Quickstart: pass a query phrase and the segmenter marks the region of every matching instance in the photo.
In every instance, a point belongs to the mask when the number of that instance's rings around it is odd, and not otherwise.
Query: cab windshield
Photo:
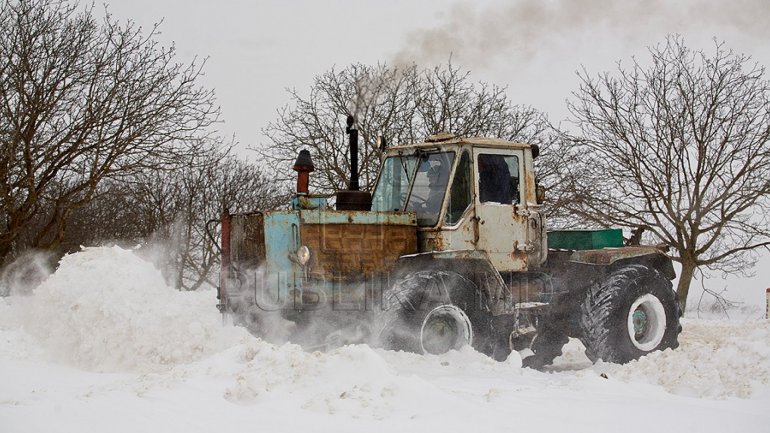
[[[404,209],[404,202],[407,195],[417,161],[417,157],[413,155],[407,156],[399,156],[387,157],[383,164],[379,180],[375,188],[372,200],[372,211],[400,211]]]
[[[455,155],[455,152],[431,152],[405,156],[405,155],[392,156],[385,159],[372,199],[372,211],[415,211],[418,224],[422,226],[435,226],[440,213]]]
[[[405,207],[406,211],[415,211],[417,218],[418,225],[425,226],[435,226],[441,210],[455,154],[454,152],[439,152],[437,153],[429,153],[420,155],[417,162],[417,170],[414,176],[413,184]]]

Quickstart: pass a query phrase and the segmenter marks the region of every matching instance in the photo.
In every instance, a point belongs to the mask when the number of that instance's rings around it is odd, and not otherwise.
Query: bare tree
[[[537,183],[545,188],[545,201],[542,205],[542,209],[545,213],[548,227],[550,229],[562,229],[585,228],[598,225],[594,222],[588,221],[574,214],[569,205],[575,200],[576,192],[576,184],[570,180],[580,171],[580,166],[576,165],[575,161],[579,160],[581,149],[574,145],[573,139],[558,127],[550,126],[536,137],[540,148],[539,155],[536,159],[534,165]]]
[[[219,217],[225,206],[234,212],[276,208],[287,201],[288,192],[274,182],[255,164],[238,159],[217,143],[213,143],[187,159],[183,167],[175,170],[151,170],[126,178],[106,181],[101,184],[95,197],[90,203],[74,211],[68,222],[69,228],[62,245],[70,251],[76,251],[82,245],[97,245],[108,243],[139,245],[153,253],[153,260],[162,266],[166,278],[179,289],[194,290],[204,285],[214,285],[219,255],[212,240],[205,232],[208,219]]]
[[[375,66],[354,64],[341,71],[331,70],[317,77],[307,97],[295,90],[289,91],[291,102],[278,112],[278,119],[268,125],[264,132],[273,143],[258,150],[277,170],[279,178],[288,179],[294,175],[290,169],[300,149],[307,148],[311,153],[317,169],[312,186],[318,191],[327,193],[345,188],[350,171],[347,141],[344,129],[346,116],[352,113],[356,118],[362,144],[359,157],[360,180],[363,189],[372,189],[382,154],[377,146],[377,137],[383,135],[391,144],[417,142],[434,133],[444,131],[466,136],[488,136],[539,143],[544,132],[550,128],[544,115],[531,108],[513,105],[505,94],[505,88],[487,84],[471,82],[469,74],[449,63],[445,66],[420,71],[416,66],[391,67],[383,64]]]
[[[649,67],[634,61],[628,69],[619,64],[616,75],[605,73],[591,79],[585,70],[579,73],[582,83],[569,107],[581,134],[573,139],[582,151],[571,167],[575,198],[569,207],[580,216],[601,224],[622,226],[642,230],[671,247],[672,257],[683,265],[677,291],[684,307],[695,270],[702,267],[729,272],[741,271],[753,264],[755,249],[770,246],[770,90],[763,67],[753,63],[749,57],[726,50],[723,43],[716,43],[712,55],[688,49],[680,36],[669,36],[663,44],[650,49],[651,59]]]
[[[247,162],[225,153],[214,153],[206,159],[201,158],[199,165],[204,169],[186,169],[176,178],[181,191],[174,214],[175,218],[168,233],[171,256],[175,261],[176,275],[174,279],[177,289],[194,290],[204,285],[216,286],[215,278],[220,257],[212,240],[206,233],[207,220],[218,218],[225,207],[232,212],[240,212],[274,209],[288,202],[289,192],[286,186],[275,182],[259,167],[253,163]]]
[[[197,86],[202,66],[196,62],[186,65],[176,63],[174,49],[161,47],[154,41],[158,26],[144,33],[132,23],[118,24],[107,14],[101,22],[94,16],[93,7],[82,8],[63,0],[14,0],[0,4],[0,141],[3,145],[0,155],[0,262],[13,252],[29,247],[50,248],[62,243],[69,214],[93,199],[102,180],[130,175],[178,161],[178,156],[194,152],[207,127],[219,118],[212,92]]]

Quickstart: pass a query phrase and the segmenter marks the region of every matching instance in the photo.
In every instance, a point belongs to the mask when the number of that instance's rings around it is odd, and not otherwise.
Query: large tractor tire
[[[590,287],[581,306],[580,326],[583,334],[581,339],[586,347],[586,353],[592,361],[601,360],[614,363],[626,363],[653,351],[678,347],[678,335],[681,330],[679,304],[670,281],[654,269],[641,265],[628,265],[613,272],[604,280],[597,283]]]
[[[383,304],[384,310],[380,317],[380,328],[378,345],[393,350],[401,350],[427,354],[440,354],[469,345],[485,353],[490,353],[490,317],[474,284],[460,274],[444,271],[420,271],[411,274],[397,282],[386,295]]]

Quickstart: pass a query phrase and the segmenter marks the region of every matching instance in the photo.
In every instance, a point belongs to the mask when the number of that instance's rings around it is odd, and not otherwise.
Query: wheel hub
[[[643,337],[648,328],[647,315],[645,311],[641,308],[637,308],[633,313],[632,317],[634,329],[635,337],[638,340]]]
[[[452,305],[442,305],[431,310],[425,318],[420,331],[420,341],[422,349],[424,353],[438,354],[444,353],[450,350],[456,350],[467,344],[472,344],[473,333],[470,321],[466,314],[459,307]]]
[[[654,350],[662,341],[666,330],[666,314],[662,302],[655,296],[651,294],[645,294],[636,299],[632,305],[629,311],[627,323],[628,333],[632,343],[640,350],[647,352]]]

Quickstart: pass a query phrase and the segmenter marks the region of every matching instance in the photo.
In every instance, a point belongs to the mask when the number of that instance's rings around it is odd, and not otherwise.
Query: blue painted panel
[[[301,243],[299,232],[299,212],[289,211],[282,212],[268,212],[264,213],[266,260],[264,272],[268,279],[265,283],[271,286],[272,290],[278,290],[281,299],[288,299],[288,291],[300,285],[301,272],[299,265],[290,260],[289,255],[295,253]]]

